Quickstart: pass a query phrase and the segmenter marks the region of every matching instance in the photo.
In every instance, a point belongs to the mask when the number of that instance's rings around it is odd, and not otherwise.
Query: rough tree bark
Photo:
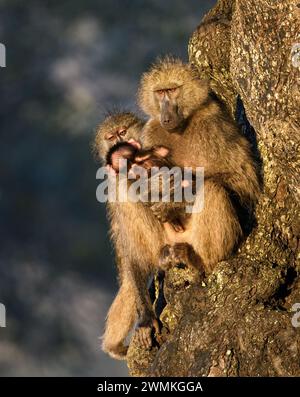
[[[294,303],[300,303],[299,252],[299,161],[300,57],[297,53],[300,28],[300,5],[298,0],[219,0],[218,4],[205,17],[189,42],[189,60],[198,68],[200,76],[210,76],[212,89],[226,104],[241,126],[242,131],[247,135],[261,160],[264,190],[256,211],[257,225],[234,257],[218,264],[212,275],[201,286],[197,279],[197,275],[188,270],[173,268],[166,276],[164,282],[164,292],[166,304],[160,316],[164,329],[161,344],[150,351],[142,350],[133,338],[128,355],[128,365],[132,376],[300,376],[300,328],[294,327],[291,321],[294,314],[291,309]]]

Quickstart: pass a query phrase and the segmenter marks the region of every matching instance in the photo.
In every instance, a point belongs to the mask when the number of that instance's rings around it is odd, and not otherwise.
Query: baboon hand
[[[154,216],[162,223],[168,222],[170,220],[169,215],[169,208],[170,204],[169,203],[161,202],[157,202],[151,203],[150,201],[149,206]]]
[[[175,232],[183,232],[185,229],[183,225],[182,220],[185,215],[185,203],[163,202],[150,202],[149,207],[156,218],[162,223],[168,223],[171,225]]]
[[[195,252],[193,248],[190,244],[186,243],[177,243],[172,246],[170,245],[165,245],[162,249],[160,254],[159,265],[162,270],[168,270],[172,267],[175,266],[184,268],[187,267],[193,268],[200,272],[201,277],[204,277],[204,268],[201,259]]]
[[[154,335],[156,334],[160,335],[160,328],[158,320],[156,318],[152,318],[152,319],[146,322],[142,322],[136,329],[134,337],[138,344],[140,346],[145,349],[150,350],[153,345],[154,339]]]

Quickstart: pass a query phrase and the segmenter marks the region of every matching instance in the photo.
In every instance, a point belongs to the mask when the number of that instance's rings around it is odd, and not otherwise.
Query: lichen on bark
[[[159,345],[148,351],[143,351],[133,338],[128,352],[128,364],[131,374],[137,376],[300,376],[300,329],[293,326],[291,320],[293,303],[300,302],[299,255],[299,236],[300,232],[299,209],[299,151],[300,101],[299,86],[300,61],[293,59],[293,47],[300,42],[300,4],[295,0],[272,1],[268,0],[220,0],[205,17],[191,38],[189,45],[189,58],[201,77],[210,77],[212,90],[227,106],[251,141],[261,163],[261,172],[263,180],[263,192],[256,210],[256,226],[234,257],[219,264],[205,282],[201,284],[197,274],[188,269],[172,269],[166,274],[164,282],[164,295],[167,303],[160,316],[165,332]]]

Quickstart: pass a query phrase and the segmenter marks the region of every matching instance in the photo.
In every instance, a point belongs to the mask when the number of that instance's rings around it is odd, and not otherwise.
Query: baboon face
[[[155,99],[158,103],[160,111],[160,122],[163,128],[169,131],[176,129],[182,123],[184,118],[182,113],[178,105],[178,99],[180,96],[182,87],[176,86],[170,86],[164,87],[166,88],[155,90],[154,93]]]
[[[143,126],[143,121],[131,113],[117,113],[107,117],[99,126],[97,132],[94,145],[94,149],[101,159],[104,160],[107,154],[112,147],[118,143],[123,142],[129,141],[131,139],[138,141],[140,137],[141,130]]]
[[[140,85],[139,92],[139,103],[144,112],[152,118],[158,121],[165,130],[172,132],[178,131],[185,120],[203,104],[207,100],[209,93],[209,86],[207,81],[199,79],[198,73],[191,65],[185,64],[180,60],[170,57],[166,57],[152,66],[149,71],[143,74]]]
[[[106,141],[109,146],[112,146],[119,142],[124,142],[122,141],[126,140],[126,136],[128,131],[128,126],[124,125],[123,126],[117,127],[116,128],[116,129],[109,130],[104,136],[104,140]]]

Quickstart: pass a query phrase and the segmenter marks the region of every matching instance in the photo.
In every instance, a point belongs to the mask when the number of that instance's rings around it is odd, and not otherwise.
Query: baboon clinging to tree
[[[174,203],[156,203],[152,205],[141,203],[113,203],[112,228],[112,237],[115,243],[120,264],[120,290],[109,311],[104,335],[103,348],[114,357],[123,358],[127,352],[123,342],[135,321],[139,319],[138,337],[145,347],[151,347],[151,329],[157,325],[146,286],[147,277],[157,266],[166,269],[180,262],[207,272],[211,272],[217,262],[228,257],[242,238],[242,229],[234,203],[238,200],[241,205],[251,208],[256,202],[259,192],[259,186],[255,162],[252,158],[248,141],[239,133],[232,119],[210,95],[207,82],[200,80],[193,68],[173,58],[166,58],[153,66],[142,78],[139,93],[139,101],[142,108],[150,118],[142,130],[142,147],[164,146],[170,150],[173,163],[180,167],[204,167],[205,178],[204,187],[204,207],[200,213],[193,213],[185,220],[183,232],[175,232],[168,222],[168,215],[174,213]],[[151,165],[151,161],[147,158],[146,169]],[[194,202],[198,205],[199,195]]]
[[[174,163],[181,167],[204,167],[204,207],[201,212],[192,214],[184,226],[184,233],[178,234],[165,227],[170,243],[162,250],[161,265],[165,266],[175,262],[189,262],[189,252],[196,252],[195,258],[200,258],[206,272],[212,271],[216,263],[230,255],[242,236],[242,228],[232,200],[237,198],[241,205],[251,208],[256,201],[260,190],[258,181],[256,165],[252,157],[249,142],[239,132],[230,116],[209,93],[207,82],[201,80],[193,68],[177,59],[168,57],[158,62],[142,77],[139,92],[139,102],[141,107],[150,118],[144,127],[142,133],[142,141],[144,146],[163,145],[170,149]],[[155,205],[155,213],[159,213],[159,205]],[[166,211],[166,206],[162,204],[162,211]],[[181,243],[179,250],[177,243]]]
[[[137,320],[139,320],[139,329],[138,333],[148,347],[151,342],[150,330],[153,324],[158,329],[147,288],[148,275],[154,270],[155,264],[159,262],[159,250],[165,245],[163,226],[155,217],[150,209],[141,203],[134,203],[129,202],[108,202],[107,207],[110,224],[111,239],[114,245],[118,268],[120,289],[108,312],[105,331],[102,344],[103,350],[107,352],[113,357],[119,359],[125,359],[127,350],[124,341]],[[142,121],[132,113],[115,113],[106,118],[98,128],[94,144],[94,151],[100,158],[104,164],[108,164],[116,170],[115,161],[112,157],[116,155],[117,159],[122,156],[132,161],[137,154],[138,145],[141,135]],[[149,161],[156,165],[158,160],[161,166],[165,164],[164,159],[167,153],[165,151],[159,159],[157,155],[157,147],[151,151],[142,151],[142,158],[144,166]],[[128,141],[132,142],[132,148],[128,147]],[[167,159],[166,164],[170,164]]]

